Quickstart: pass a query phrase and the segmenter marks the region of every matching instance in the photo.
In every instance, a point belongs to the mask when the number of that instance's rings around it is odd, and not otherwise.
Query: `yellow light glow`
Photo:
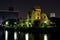
[[[47,23],[47,21],[44,21],[44,23]]]

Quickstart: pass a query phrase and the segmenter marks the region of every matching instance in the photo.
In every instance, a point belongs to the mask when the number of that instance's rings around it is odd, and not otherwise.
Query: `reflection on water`
[[[48,40],[47,35],[48,34],[44,34],[44,40]]]
[[[8,31],[6,29],[5,34],[5,40],[8,40]]]

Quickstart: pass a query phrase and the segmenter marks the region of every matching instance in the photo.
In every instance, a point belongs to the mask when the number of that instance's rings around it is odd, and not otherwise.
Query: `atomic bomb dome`
[[[34,7],[32,8],[36,9],[40,9],[42,8],[38,5],[34,5]]]

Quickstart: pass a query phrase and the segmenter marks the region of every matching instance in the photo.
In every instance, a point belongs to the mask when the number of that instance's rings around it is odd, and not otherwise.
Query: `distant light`
[[[44,21],[44,23],[47,23],[47,21]]]
[[[55,24],[55,22],[50,22],[50,24]]]
[[[46,27],[44,26],[43,24],[42,28]]]
[[[20,35],[20,32],[19,33]]]
[[[20,24],[23,28],[24,24],[24,23],[20,23]]]
[[[6,21],[6,25],[10,24],[8,23],[10,22]]]
[[[31,24],[30,22],[29,24]]]
[[[25,36],[25,40],[29,40],[29,37],[28,32]]]
[[[14,22],[14,24],[17,24],[17,22]]]
[[[55,13],[50,13],[50,17],[55,17],[56,16]]]
[[[17,32],[14,32],[14,40],[17,40]]]
[[[44,40],[48,40],[47,35],[48,34],[44,34]]]
[[[29,23],[27,21],[26,23],[27,27],[29,27]]]
[[[8,40],[8,31],[5,31],[5,40]]]

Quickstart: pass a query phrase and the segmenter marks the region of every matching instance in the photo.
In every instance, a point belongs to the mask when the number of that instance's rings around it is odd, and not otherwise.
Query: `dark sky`
[[[58,17],[60,17],[60,1],[58,0],[0,0],[0,10],[7,10],[9,6],[15,7],[14,8],[14,10],[20,11],[20,16],[21,16],[25,17],[29,10],[30,11],[31,10],[33,6],[37,4],[38,5],[42,8],[42,11],[47,13],[48,14],[52,12],[57,14],[55,15]]]

